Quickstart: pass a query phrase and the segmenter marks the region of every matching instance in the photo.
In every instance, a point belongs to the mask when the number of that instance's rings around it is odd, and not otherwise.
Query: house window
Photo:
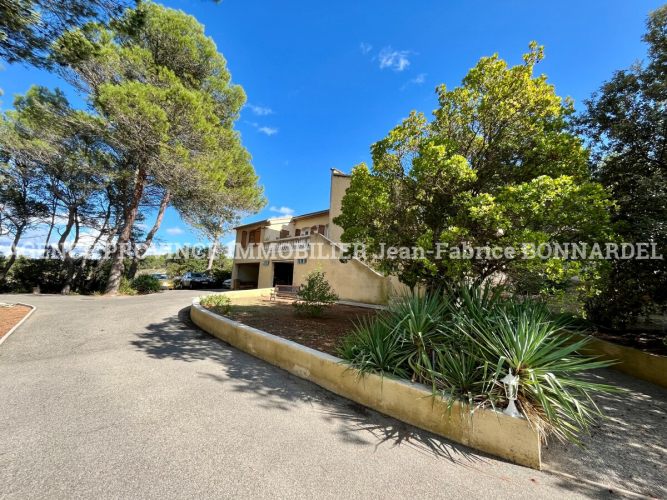
[[[286,238],[288,238],[290,235],[288,230],[281,230],[280,233],[280,237],[281,239]]]
[[[307,260],[306,258],[300,258],[302,259],[297,259],[297,264],[304,264],[308,261]]]
[[[295,236],[300,236],[301,234],[301,229],[295,229]]]
[[[249,243],[254,244],[255,242],[255,240],[256,232],[254,231],[250,233],[250,236]]]
[[[303,229],[302,231],[301,229],[301,234],[304,235],[309,235],[309,229]]]

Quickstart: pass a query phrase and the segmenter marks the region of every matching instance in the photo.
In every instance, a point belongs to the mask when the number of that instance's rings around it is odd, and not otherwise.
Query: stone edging
[[[526,420],[512,417],[486,409],[477,410],[471,423],[460,403],[454,403],[450,416],[446,411],[447,403],[433,398],[431,390],[422,385],[371,374],[363,376],[355,369],[348,366],[340,359],[217,315],[200,306],[199,299],[194,299],[190,313],[192,321],[201,328],[235,347],[346,398],[412,425],[473,448],[525,466],[542,469],[540,437]]]
[[[36,309],[36,307],[30,304],[18,302],[13,304],[28,307],[31,309],[25,316],[0,339],[0,345],[10,337],[32,314]]]

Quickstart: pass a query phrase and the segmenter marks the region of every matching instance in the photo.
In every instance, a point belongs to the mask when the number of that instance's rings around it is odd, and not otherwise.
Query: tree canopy
[[[118,169],[132,172],[132,189],[113,259],[107,292],[116,293],[123,270],[123,250],[129,241],[141,199],[148,185],[171,191],[173,201],[196,197],[203,202],[218,203],[221,196],[202,196],[202,193],[229,193],[250,211],[257,211],[264,203],[250,159],[232,125],[245,101],[245,95],[241,87],[233,84],[224,58],[194,17],[148,2],[139,5],[108,25],[92,23],[66,33],[54,43],[54,57],[62,67],[61,74],[87,95],[92,106],[109,125],[107,141],[116,156]],[[230,193],[239,183],[244,186],[243,192]]]
[[[648,57],[646,63],[637,63],[627,70],[619,70],[585,103],[586,107],[578,120],[579,129],[589,142],[592,152],[590,165],[594,178],[610,191],[619,209],[611,216],[622,241],[633,243],[655,243],[660,253],[667,254],[667,115],[665,104],[667,97],[667,6],[663,6],[650,14],[647,21],[647,32],[642,39],[648,44]],[[589,312],[594,319],[605,324],[627,325],[640,315],[658,311],[667,305],[667,265],[664,260],[633,260],[616,260],[608,271],[603,292],[588,302]]]
[[[50,66],[48,53],[51,43],[68,30],[91,20],[104,20],[121,13],[124,8],[132,4],[132,0],[0,0],[0,58],[9,63],[19,62],[40,66]]]
[[[86,112],[73,109],[61,91],[35,86],[14,101],[15,110],[6,112],[1,119],[0,154],[3,167],[0,227],[17,242],[33,224],[48,224],[47,246],[54,230],[58,233],[58,247],[44,253],[63,257],[62,290],[66,294],[88,271],[87,260],[98,250],[97,245],[112,245],[108,279],[97,274],[107,270],[106,264],[94,264],[93,281],[106,283],[106,292],[116,294],[128,258],[132,258],[128,274],[134,274],[158,230],[167,206],[175,207],[185,221],[215,241],[244,213],[254,213],[264,206],[263,190],[234,124],[246,99],[242,88],[232,83],[225,59],[194,17],[150,2],[139,2],[135,7],[101,21],[91,10],[69,17],[67,25],[49,35],[47,53],[31,42],[35,57],[47,57],[59,73],[83,95],[90,107]],[[76,273],[73,251],[85,238],[87,248]],[[148,212],[157,209],[157,216],[150,230],[146,224]],[[14,257],[4,263],[3,277],[15,261]],[[33,2],[38,10],[53,6],[47,2]],[[61,7],[78,8],[73,0]]]
[[[571,242],[598,242],[609,236],[608,212],[611,202],[602,186],[590,180],[587,168],[587,151],[568,126],[574,110],[571,100],[559,97],[544,75],[534,77],[533,70],[543,57],[543,49],[532,42],[523,64],[511,67],[496,55],[482,58],[463,80],[461,86],[448,90],[443,84],[437,88],[439,107],[430,123],[421,113],[413,112],[385,138],[371,146],[372,168],[361,163],[352,170],[351,185],[342,202],[342,214],[334,220],[344,228],[343,242],[367,244],[366,258],[379,270],[396,275],[410,287],[424,281],[434,287],[462,275],[485,278],[498,271],[506,273],[518,286],[527,275],[540,277],[543,285],[546,280],[561,281],[584,270],[579,263],[553,258],[544,261],[501,257],[497,259],[450,259],[451,249],[460,251],[465,247],[513,247],[520,256],[524,243]],[[381,255],[382,243],[387,247],[419,247],[425,252],[417,257]],[[438,244],[448,246],[443,258],[437,258]]]

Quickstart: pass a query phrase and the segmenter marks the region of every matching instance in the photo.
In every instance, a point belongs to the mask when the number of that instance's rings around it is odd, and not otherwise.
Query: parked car
[[[157,274],[152,274],[153,277],[157,278],[160,282],[162,286],[162,289],[168,290],[172,290],[176,287],[175,286],[174,282],[165,274],[155,273]]]
[[[181,279],[181,288],[186,289],[191,289],[204,287],[212,285],[214,283],[214,279],[204,273],[198,272],[187,272]]]
[[[232,280],[231,279],[227,279],[222,282],[222,288],[232,289],[231,288],[232,284]]]

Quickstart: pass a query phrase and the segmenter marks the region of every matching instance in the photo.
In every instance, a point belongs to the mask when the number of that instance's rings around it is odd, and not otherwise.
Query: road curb
[[[16,302],[15,305],[19,305],[31,308],[31,310],[12,328],[0,339],[0,346],[29,318],[36,309],[34,305],[29,304],[20,302]]]

